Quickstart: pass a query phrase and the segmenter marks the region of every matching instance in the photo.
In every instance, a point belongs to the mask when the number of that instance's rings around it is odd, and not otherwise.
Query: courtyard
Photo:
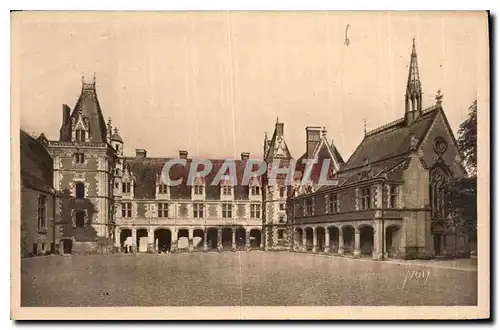
[[[477,305],[477,272],[474,259],[463,259],[449,262],[419,261],[412,262],[376,261],[300,253],[252,251],[244,252],[156,254],[70,255],[23,259],[21,263],[21,306],[28,306],[223,306],[364,306],[398,305],[403,306],[432,305]]]

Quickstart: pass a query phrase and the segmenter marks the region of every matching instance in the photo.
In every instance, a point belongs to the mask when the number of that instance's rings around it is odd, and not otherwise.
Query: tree
[[[457,141],[459,148],[462,153],[464,157],[464,164],[466,168],[471,176],[475,176],[477,169],[477,100],[475,100],[469,108],[469,112],[467,117],[465,121],[460,124],[458,131],[459,136]]]
[[[455,227],[457,233],[469,233],[469,239],[475,241],[477,229],[477,179],[476,175],[477,171],[477,100],[469,108],[469,112],[465,121],[459,126],[457,144],[464,158],[464,165],[470,175],[468,177],[452,179],[444,188],[445,198],[450,213],[452,225]]]

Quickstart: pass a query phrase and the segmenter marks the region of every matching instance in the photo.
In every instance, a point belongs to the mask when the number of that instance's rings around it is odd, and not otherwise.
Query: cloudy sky
[[[61,104],[75,105],[80,92],[82,74],[89,82],[96,72],[98,97],[106,120],[110,116],[125,140],[125,153],[132,156],[136,148],[145,148],[150,156],[176,156],[179,149],[188,150],[190,156],[215,157],[238,157],[241,152],[250,152],[252,157],[261,157],[264,133],[272,134],[277,116],[285,125],[285,137],[292,154],[297,159],[305,150],[305,126],[324,126],[344,157],[348,158],[362,139],[366,117],[368,131],[404,115],[404,98],[412,41],[415,36],[425,107],[433,105],[436,91],[442,89],[444,109],[455,132],[466,116],[469,105],[478,97],[478,86],[485,86],[481,76],[489,64],[484,61],[487,50],[487,27],[485,13],[419,12],[384,13],[380,12],[182,12],[177,13],[60,13],[54,14],[26,13],[13,17],[13,89],[19,101],[21,127],[29,132],[44,132],[49,139],[57,139],[62,115]],[[345,44],[346,28],[349,45]]]

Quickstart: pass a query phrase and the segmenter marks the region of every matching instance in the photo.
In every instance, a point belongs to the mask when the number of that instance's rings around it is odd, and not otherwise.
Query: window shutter
[[[315,197],[310,198],[312,199],[312,206],[311,215],[314,215],[315,211]]]
[[[377,185],[373,185],[370,187],[371,199],[371,203],[370,208],[376,208],[377,206],[377,193],[378,187]]]

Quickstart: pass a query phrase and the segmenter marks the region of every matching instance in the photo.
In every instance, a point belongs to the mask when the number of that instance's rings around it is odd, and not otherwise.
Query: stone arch
[[[73,240],[69,238],[64,238],[59,241],[60,251],[61,254],[70,254],[72,253],[73,245]]]
[[[177,248],[180,250],[187,250],[189,245],[189,229],[187,228],[178,228],[177,231]]]
[[[236,248],[242,250],[244,250],[246,245],[246,231],[244,227],[240,226],[236,228],[235,233],[235,238]]]
[[[170,229],[162,228],[161,227],[155,229],[154,234],[155,250],[160,253],[170,252],[172,245],[172,233]]]
[[[357,227],[357,230],[359,230],[360,240],[360,254],[366,256],[371,256],[373,255],[374,247],[374,228],[371,224],[363,223]]]
[[[125,228],[120,228],[120,246],[122,251],[124,252],[128,252],[128,250],[126,248],[126,242],[128,242],[130,241],[129,236],[131,239],[132,235],[132,230],[131,228],[123,227]]]
[[[347,253],[352,253],[354,252],[355,244],[355,229],[354,225],[350,224],[344,224],[346,225],[342,225],[340,230],[342,231],[344,253],[349,254]]]
[[[207,246],[208,250],[217,249],[218,245],[218,229],[214,227],[211,227],[206,229],[207,231]]]
[[[258,229],[255,228],[251,229],[249,234],[250,236],[250,245],[252,249],[259,249],[261,245],[262,239],[262,234],[261,229]]]
[[[329,234],[330,240],[330,245],[329,247],[331,252],[337,252],[339,248],[339,232],[340,232],[339,228],[335,225],[332,225],[326,228]]]
[[[194,230],[193,228],[193,240],[192,245],[193,243],[193,249],[197,250],[201,250],[203,249],[204,241],[204,233],[203,229],[199,228],[195,228]]]
[[[402,233],[401,226],[397,225],[390,225],[386,227],[385,240],[385,250],[387,254],[387,257],[392,258],[400,258],[400,248],[399,250],[401,239],[401,235]]]
[[[305,233],[306,243],[305,250],[308,251],[312,251],[313,249],[313,245],[314,229],[311,227],[305,227],[304,231]]]
[[[315,228],[316,234],[316,250],[320,252],[324,251],[325,250],[326,236],[326,229],[322,226],[318,226]]]
[[[228,227],[224,227],[223,229],[222,227],[221,239],[222,249],[225,250],[230,250],[232,247],[232,234],[233,228]]]
[[[137,251],[140,252],[147,252],[148,236],[148,229],[143,227],[138,227],[140,228],[136,228],[136,242]]]

